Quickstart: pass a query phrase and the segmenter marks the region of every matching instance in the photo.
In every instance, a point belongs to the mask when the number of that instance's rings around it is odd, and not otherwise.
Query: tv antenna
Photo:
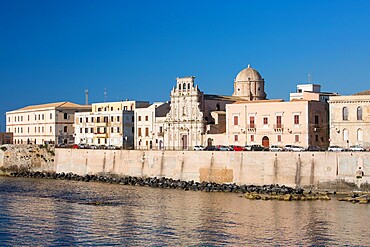
[[[85,89],[85,105],[88,105],[88,96],[89,92],[88,94],[88,89]]]

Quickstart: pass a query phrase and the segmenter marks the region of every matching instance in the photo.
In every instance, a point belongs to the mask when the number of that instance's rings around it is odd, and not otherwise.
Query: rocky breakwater
[[[129,176],[122,177],[105,175],[87,175],[81,176],[76,174],[70,173],[40,172],[21,171],[9,173],[11,176],[18,177],[24,177],[37,178],[52,179],[69,180],[89,182],[100,182],[125,185],[140,186],[144,186],[156,188],[175,189],[180,189],[188,191],[222,192],[241,193],[273,193],[281,195],[292,194],[302,194],[304,190],[300,188],[296,189],[287,186],[271,185],[258,186],[254,185],[238,185],[234,183],[222,184],[211,182],[200,182],[176,180],[170,178],[160,177],[145,178]]]
[[[55,168],[54,167],[55,150],[53,145],[2,145],[0,148],[0,174],[6,175],[12,172],[31,171],[38,171],[53,172]]]

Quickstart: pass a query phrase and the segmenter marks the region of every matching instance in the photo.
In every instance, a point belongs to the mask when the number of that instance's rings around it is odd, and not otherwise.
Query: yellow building
[[[29,106],[15,110],[6,112],[6,130],[13,133],[14,140],[14,144],[37,144],[54,143],[59,144],[61,143],[70,144],[74,143],[74,131],[73,127],[74,121],[74,116],[76,112],[82,112],[91,111],[91,106],[81,105],[69,102],[58,102],[52,103]]]

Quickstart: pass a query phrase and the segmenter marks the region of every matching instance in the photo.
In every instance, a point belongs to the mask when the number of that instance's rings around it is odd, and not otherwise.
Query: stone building
[[[176,78],[176,85],[172,90],[170,95],[171,99],[171,111],[166,115],[164,134],[164,139],[165,149],[176,150],[180,149],[185,150],[191,149],[197,145],[207,145],[205,134],[207,129],[206,125],[215,125],[216,123],[214,117],[212,116],[212,112],[217,111],[225,111],[226,104],[235,102],[233,97],[205,94],[199,90],[198,86],[194,84],[195,76]]]
[[[329,103],[330,115],[330,144],[348,148],[352,145],[360,145],[366,148],[370,148],[370,89],[350,96],[340,96],[330,97]]]
[[[56,102],[58,103],[53,103],[29,106],[15,110],[6,112],[6,126],[7,132],[13,132],[14,138],[14,144],[38,144],[53,143],[58,144],[63,143],[70,144],[74,143],[74,130],[73,126],[75,113],[82,112],[91,111],[91,106],[85,105],[81,105],[69,102]]]
[[[79,144],[81,143],[91,145],[104,145],[106,146],[111,145],[124,148],[132,149],[134,146],[134,113],[135,109],[149,106],[149,102],[145,101],[122,101],[118,102],[92,103],[92,111],[88,112],[78,113],[75,116],[75,143]]]
[[[146,108],[139,108],[135,110],[135,149],[146,149],[163,150],[164,146],[164,136],[165,122],[166,116],[170,109],[170,104],[168,103],[158,102],[153,104]]]

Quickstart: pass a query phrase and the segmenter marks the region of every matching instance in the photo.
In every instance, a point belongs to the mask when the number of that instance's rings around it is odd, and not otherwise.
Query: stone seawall
[[[37,145],[4,145],[0,147],[0,173],[5,174],[9,174],[10,172],[27,170],[28,171],[44,171],[51,172],[55,171],[55,150],[53,146]]]
[[[257,185],[272,184],[283,184],[289,186],[324,188],[341,186],[341,183],[358,185],[370,183],[370,153],[354,152],[335,153],[323,152],[221,152],[195,151],[151,151],[129,150],[95,150],[73,149],[56,149],[55,164],[55,172],[70,172],[81,175],[92,174],[113,174],[125,176],[146,177],[164,177],[188,181],[193,180],[197,182],[207,181],[219,183],[253,184]],[[356,179],[355,174],[360,166],[366,175],[360,179]]]

